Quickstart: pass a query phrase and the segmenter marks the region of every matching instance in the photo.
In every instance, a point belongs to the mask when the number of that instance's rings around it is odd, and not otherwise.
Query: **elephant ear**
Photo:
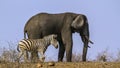
[[[77,29],[83,26],[84,22],[84,20],[82,16],[80,15],[78,15],[75,19],[75,21],[74,19],[71,25],[73,28]]]

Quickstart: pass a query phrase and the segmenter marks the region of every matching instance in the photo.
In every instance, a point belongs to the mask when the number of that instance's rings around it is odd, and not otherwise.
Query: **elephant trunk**
[[[81,29],[80,32],[81,37],[84,44],[83,49],[82,61],[86,61],[87,51],[88,51],[88,47],[90,48],[90,45],[89,47],[88,45],[89,41],[92,45],[94,43],[90,40],[89,39],[89,25],[86,17],[83,19],[85,19],[85,23]]]
[[[94,44],[89,38],[89,26],[87,18],[84,16],[84,20],[85,22],[80,32],[82,37],[83,36],[84,36],[86,40],[92,44]]]

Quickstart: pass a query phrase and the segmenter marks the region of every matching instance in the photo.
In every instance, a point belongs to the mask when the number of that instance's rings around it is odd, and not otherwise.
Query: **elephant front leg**
[[[67,62],[71,62],[72,56],[72,44],[70,42],[65,45],[66,52],[66,56]]]
[[[67,62],[71,62],[72,54],[72,49],[73,43],[72,38],[72,34],[70,30],[66,31],[68,32],[63,33],[62,37],[63,43],[65,47],[66,53],[66,58]]]

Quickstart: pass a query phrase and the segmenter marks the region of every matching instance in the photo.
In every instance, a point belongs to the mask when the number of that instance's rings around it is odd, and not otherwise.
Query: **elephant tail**
[[[25,29],[24,31],[24,39],[26,39],[26,35],[27,31]]]

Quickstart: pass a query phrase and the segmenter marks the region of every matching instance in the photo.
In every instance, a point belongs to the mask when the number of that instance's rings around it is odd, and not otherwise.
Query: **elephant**
[[[83,50],[82,61],[86,61],[87,51],[89,46],[88,45],[89,41],[92,45],[94,43],[90,40],[89,39],[89,26],[87,18],[84,14],[79,14],[71,12],[66,12],[64,13],[51,14],[49,13],[39,13],[33,16],[29,19],[25,25],[24,30],[24,37],[26,40],[26,36],[27,34],[28,38],[33,39],[37,39],[42,38],[47,35],[54,34],[58,35],[57,36],[57,40],[59,41],[59,46],[58,61],[63,61],[64,54],[66,51],[66,60],[67,62],[71,62],[72,54],[73,41],[72,37],[72,33],[78,32],[81,37],[83,44],[84,42]],[[35,55],[33,52],[31,59],[35,57]]]

